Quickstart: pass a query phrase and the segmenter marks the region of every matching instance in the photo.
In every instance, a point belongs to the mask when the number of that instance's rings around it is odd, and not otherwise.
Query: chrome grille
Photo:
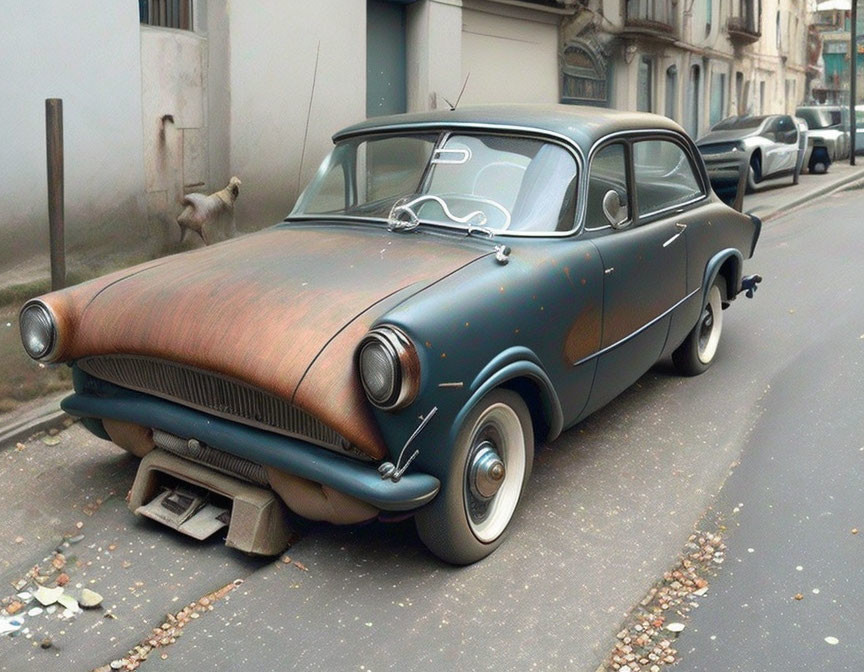
[[[367,457],[337,432],[306,412],[278,397],[262,390],[224,376],[163,360],[133,355],[107,355],[81,359],[76,364],[85,372],[99,379],[124,387],[149,394],[241,423],[309,441],[326,448],[357,457]]]

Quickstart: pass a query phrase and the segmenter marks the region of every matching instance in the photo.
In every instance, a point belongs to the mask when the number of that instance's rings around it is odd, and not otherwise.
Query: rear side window
[[[703,190],[687,154],[681,146],[671,140],[640,140],[633,144],[634,168],[637,200],[639,213],[643,217],[664,209],[689,202],[703,195]]]

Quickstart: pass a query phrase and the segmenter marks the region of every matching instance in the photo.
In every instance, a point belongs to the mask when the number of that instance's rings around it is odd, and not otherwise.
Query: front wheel
[[[722,331],[723,313],[722,305],[723,299],[723,291],[721,286],[722,278],[718,278],[709,290],[708,299],[697,323],[680,346],[672,354],[673,363],[678,371],[683,375],[694,376],[702,373],[710,367],[716,355]]]
[[[755,155],[751,158],[748,169],[747,184],[747,189],[749,193],[756,192],[758,183],[762,180],[761,165],[761,161],[759,156]]]
[[[534,440],[530,412],[521,397],[510,390],[496,389],[485,396],[467,416],[453,446],[448,476],[435,500],[415,514],[415,522],[421,540],[438,557],[453,564],[466,565],[478,561],[493,552],[502,542],[531,471],[534,449]]]

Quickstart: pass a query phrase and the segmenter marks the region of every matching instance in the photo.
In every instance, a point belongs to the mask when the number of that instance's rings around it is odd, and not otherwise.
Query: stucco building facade
[[[176,220],[184,193],[219,190],[233,174],[243,181],[236,214],[240,232],[266,227],[284,216],[328,149],[333,131],[370,115],[445,107],[462,96],[460,104],[507,102],[580,103],[653,111],[675,118],[696,135],[727,113],[789,111],[804,97],[806,0],[261,0],[255,3],[201,0],[93,0],[85,9],[61,0],[41,0],[36,4],[14,3],[0,33],[6,95],[0,98],[0,179],[0,287],[47,271],[47,219],[43,99],[56,96],[64,100],[66,155],[66,220],[70,267],[79,276],[179,249]]]

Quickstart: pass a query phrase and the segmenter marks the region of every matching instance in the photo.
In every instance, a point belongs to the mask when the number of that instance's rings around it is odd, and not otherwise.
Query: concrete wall
[[[141,75],[144,161],[150,231],[154,239],[166,241],[168,245],[179,237],[176,217],[182,209],[182,197],[191,191],[206,192],[214,190],[209,178],[208,112],[207,107],[208,58],[207,39],[193,32],[141,26]]]
[[[358,0],[318,0],[314,2],[286,2],[278,0],[262,0],[256,3],[232,2],[228,8],[230,95],[230,170],[242,180],[241,195],[237,203],[237,222],[241,229],[255,229],[274,223],[289,213],[298,194],[298,188],[309,180],[332,145],[330,138],[335,130],[365,118],[366,98],[365,75],[365,23],[366,3]],[[317,52],[317,77],[313,77]]]
[[[35,256],[48,254],[44,98],[62,97],[64,110],[67,239],[72,260],[78,255],[97,256],[99,252],[147,245],[147,233],[142,149],[140,35],[136,5],[115,0],[92,0],[85,10],[67,0],[40,0],[26,3],[5,3],[0,42],[0,60],[3,64],[2,94],[0,98],[0,243],[0,284],[8,284],[27,274],[23,267],[32,265]]]

